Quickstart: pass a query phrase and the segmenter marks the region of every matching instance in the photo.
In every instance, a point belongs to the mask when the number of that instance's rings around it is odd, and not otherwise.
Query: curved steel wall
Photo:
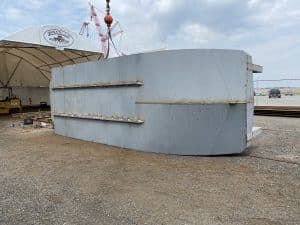
[[[55,126],[55,133],[75,138],[137,150],[186,155],[210,155],[240,153],[247,147],[247,135],[251,135],[252,125],[253,92],[252,73],[254,67],[249,56],[245,52],[236,50],[175,50],[126,56],[107,60],[57,68],[52,71],[51,92],[51,103]]]

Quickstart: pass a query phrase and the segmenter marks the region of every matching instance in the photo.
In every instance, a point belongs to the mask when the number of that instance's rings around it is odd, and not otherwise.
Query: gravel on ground
[[[217,224],[300,225],[300,120],[295,118],[255,117],[255,125],[263,127],[263,133],[255,140],[250,148],[242,155],[212,157],[193,157],[146,153],[129,150],[62,137],[54,134],[52,129],[44,128],[21,127],[16,119],[0,116],[0,224],[11,225],[15,224],[68,225],[83,225],[102,224],[106,225],[145,224],[204,225]]]

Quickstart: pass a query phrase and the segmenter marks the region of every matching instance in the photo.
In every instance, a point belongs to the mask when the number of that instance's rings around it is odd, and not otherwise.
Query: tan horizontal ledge
[[[249,101],[230,100],[176,100],[172,101],[168,100],[138,100],[134,103],[139,104],[158,104],[177,105],[200,105],[219,104],[241,104],[254,103],[254,102],[249,100]]]
[[[116,116],[99,115],[85,114],[73,114],[60,113],[54,112],[52,115],[55,117],[64,117],[78,119],[79,119],[98,120],[108,122],[113,122],[126,123],[137,124],[141,124],[145,121],[135,117]]]
[[[262,66],[250,63],[248,63],[247,66],[248,70],[252,71],[254,73],[262,73],[263,71],[263,67]]]
[[[144,83],[141,81],[118,81],[116,82],[102,82],[89,84],[73,85],[58,86],[52,87],[52,90],[58,90],[71,89],[75,89],[94,88],[105,88],[124,87],[138,87],[143,85]]]

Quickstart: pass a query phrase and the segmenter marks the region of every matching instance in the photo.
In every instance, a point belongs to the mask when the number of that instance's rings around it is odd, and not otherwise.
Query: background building
[[[0,97],[4,98],[7,92],[6,88],[11,87],[14,95],[21,100],[23,105],[38,105],[42,102],[47,102],[50,106],[49,97],[49,84],[51,77],[51,69],[55,67],[59,67],[72,64],[76,64],[89,61],[93,61],[101,59],[102,55],[97,47],[93,46],[89,40],[61,26],[47,25],[48,26],[35,27],[29,28],[11,35],[0,41]]]

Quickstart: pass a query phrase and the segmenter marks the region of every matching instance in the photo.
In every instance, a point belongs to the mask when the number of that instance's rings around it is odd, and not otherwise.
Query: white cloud
[[[198,23],[192,23],[188,24],[185,24],[179,31],[178,36],[179,38],[183,38],[186,42],[190,42],[189,41],[195,44],[204,44],[215,39],[217,36],[217,34],[213,31],[211,30],[207,27]]]
[[[224,5],[236,2],[239,0],[205,0],[202,2],[204,2],[210,5]]]
[[[152,2],[153,6],[153,8],[152,12],[163,14],[169,13],[184,5],[184,1],[178,0],[159,0]]]
[[[21,10],[22,9],[19,9],[15,7],[8,7],[5,11],[4,16],[6,19],[11,20],[21,20],[23,17],[24,16]]]
[[[154,49],[158,49],[166,47],[173,48],[220,48],[243,49],[252,54],[255,62],[262,63],[265,68],[265,74],[260,77],[280,77],[284,71],[295,72],[300,71],[300,66],[295,58],[299,58],[300,47],[299,43],[300,37],[300,7],[299,0],[154,0],[112,0],[111,5],[112,13],[115,19],[120,21],[125,32],[123,43],[124,51],[131,53]],[[59,24],[70,28],[74,31],[78,32],[84,20],[88,19],[88,0],[65,0],[60,2],[52,0],[0,0],[0,35],[3,36],[29,26],[45,24]],[[105,0],[91,0],[98,8],[105,9]],[[92,36],[91,40],[100,45],[91,24]]]

